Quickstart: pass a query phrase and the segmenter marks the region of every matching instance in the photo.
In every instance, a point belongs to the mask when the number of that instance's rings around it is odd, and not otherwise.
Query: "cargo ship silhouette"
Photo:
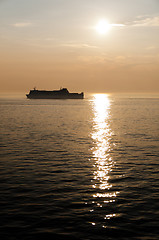
[[[46,91],[48,90],[38,90],[35,88],[32,90],[30,90],[29,94],[26,94],[27,98],[32,99],[82,99],[84,98],[84,94],[83,92],[79,93],[70,93],[67,88],[60,88],[60,90]]]

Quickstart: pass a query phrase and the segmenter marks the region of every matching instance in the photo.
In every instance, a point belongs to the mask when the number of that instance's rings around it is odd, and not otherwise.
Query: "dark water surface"
[[[116,239],[159,239],[159,144],[159,97],[122,97],[111,95],[100,95],[89,96],[83,100],[29,100],[22,98],[0,98],[0,107],[0,202],[1,213],[0,235],[1,239],[85,239],[95,240]]]

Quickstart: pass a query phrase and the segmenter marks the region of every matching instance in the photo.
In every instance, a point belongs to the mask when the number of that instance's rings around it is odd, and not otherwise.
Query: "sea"
[[[0,240],[32,240],[43,239],[66,240],[105,240],[126,239],[159,240],[159,94],[87,94],[83,100],[32,100],[26,99],[25,95],[1,95],[0,100],[0,219]]]

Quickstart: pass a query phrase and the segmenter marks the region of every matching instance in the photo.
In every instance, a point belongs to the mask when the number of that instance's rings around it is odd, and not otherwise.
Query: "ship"
[[[32,90],[30,90],[29,94],[26,94],[27,98],[30,99],[82,99],[84,98],[84,94],[83,92],[79,93],[70,93],[67,88],[60,88],[60,90],[46,91],[48,90],[38,90],[35,88]]]

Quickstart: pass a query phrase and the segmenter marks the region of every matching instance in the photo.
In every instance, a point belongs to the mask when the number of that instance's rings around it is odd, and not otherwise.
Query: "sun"
[[[106,34],[111,28],[111,24],[108,23],[110,22],[106,21],[108,20],[103,19],[99,20],[99,21],[95,27],[96,31],[100,34]]]

